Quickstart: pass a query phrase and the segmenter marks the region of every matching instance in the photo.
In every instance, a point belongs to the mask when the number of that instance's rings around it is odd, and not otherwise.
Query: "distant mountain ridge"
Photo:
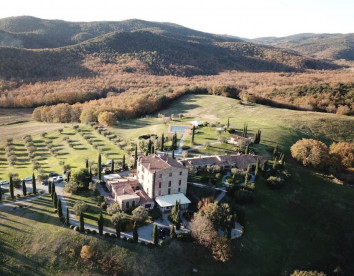
[[[341,59],[352,61],[354,60],[354,33],[344,34],[322,34],[304,33],[295,35],[283,37],[265,37],[248,40],[248,41],[265,45],[296,51],[304,55],[310,56],[315,58],[336,60]]]
[[[170,23],[152,22],[134,19],[117,22],[70,22],[59,20],[49,20],[26,16],[0,19],[0,47],[0,71],[0,78],[11,79],[27,79],[37,81],[75,77],[92,76],[97,74],[96,70],[83,65],[90,55],[99,56],[102,63],[116,65],[121,64],[122,59],[137,60],[144,64],[145,74],[187,76],[213,74],[229,70],[234,70],[256,72],[270,71],[283,72],[303,71],[307,69],[335,69],[340,67],[332,63],[303,56],[293,51],[278,49],[268,46],[247,42],[235,37],[211,34],[194,30]]]

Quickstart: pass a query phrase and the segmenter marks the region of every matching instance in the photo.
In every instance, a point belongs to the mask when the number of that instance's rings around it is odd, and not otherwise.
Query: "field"
[[[10,271],[16,269],[23,275],[43,275],[54,274],[61,275],[90,273],[96,275],[101,272],[100,262],[89,265],[77,260],[82,245],[89,244],[100,251],[100,261],[110,256],[116,256],[118,262],[124,269],[127,275],[190,275],[192,268],[197,268],[201,275],[284,275],[288,275],[295,269],[315,269],[330,273],[338,265],[349,275],[353,275],[354,269],[351,259],[354,254],[354,202],[354,190],[349,187],[335,184],[331,180],[299,166],[289,158],[289,147],[300,138],[313,137],[328,143],[335,141],[353,141],[353,134],[347,130],[354,128],[354,119],[346,116],[279,109],[258,105],[242,105],[239,101],[223,97],[200,95],[187,95],[160,112],[166,116],[183,113],[183,117],[166,124],[154,114],[150,117],[120,122],[119,126],[109,129],[126,141],[135,140],[142,134],[153,133],[160,135],[167,132],[169,124],[184,125],[193,120],[199,120],[222,125],[226,124],[229,117],[231,126],[241,131],[244,123],[248,122],[248,131],[251,135],[261,128],[262,132],[261,146],[257,144],[256,151],[266,154],[277,142],[282,151],[286,153],[287,168],[292,174],[291,179],[282,190],[270,190],[262,180],[255,187],[256,198],[255,202],[244,207],[245,213],[245,235],[232,243],[233,258],[230,262],[223,264],[214,262],[204,249],[190,243],[173,243],[165,248],[152,250],[127,243],[115,243],[96,237],[81,235],[62,227],[50,208],[50,203],[46,197],[32,203],[28,209],[2,208],[0,216],[0,245],[0,274],[11,275]],[[57,131],[48,131],[48,135],[44,138],[39,135],[33,135],[36,145],[45,144],[47,139],[52,139],[63,155],[53,156],[44,146],[42,163],[46,170],[61,170],[59,163],[60,159],[74,167],[83,167],[85,158],[96,161],[98,153],[72,126],[65,126],[61,134]],[[80,125],[81,131],[88,132],[102,143],[108,158],[118,158],[125,152],[88,126]],[[217,141],[215,127],[202,127],[195,136],[196,144]],[[10,171],[15,170],[24,176],[32,172],[25,165],[9,167],[2,151],[0,173],[4,176]],[[216,144],[200,150],[207,151],[232,150],[221,144]],[[24,143],[21,139],[15,140],[16,149],[25,150]],[[63,138],[67,136],[76,142],[72,149]],[[191,136],[187,135],[185,145],[189,147]]]

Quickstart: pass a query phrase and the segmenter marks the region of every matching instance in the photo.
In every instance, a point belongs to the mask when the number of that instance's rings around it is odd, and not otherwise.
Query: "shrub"
[[[116,238],[117,236],[115,234],[111,233],[110,236],[112,238]]]
[[[126,240],[130,243],[134,243],[134,240],[130,238],[129,238]]]
[[[74,229],[75,231],[79,232],[79,226],[75,226]]]
[[[85,229],[85,233],[88,234],[92,233],[91,232],[91,230],[89,229]]]
[[[86,211],[87,210],[87,206],[85,202],[78,200],[74,203],[73,210],[73,211],[76,215],[80,215],[81,213]]]
[[[39,194],[43,194],[45,192],[43,190],[39,190],[38,192]]]
[[[96,236],[97,232],[96,230],[92,230],[91,232],[94,236],[95,234]]]
[[[190,221],[192,218],[194,213],[190,211],[187,211],[183,213],[183,217],[188,221]]]
[[[278,189],[284,186],[285,181],[282,177],[276,176],[270,176],[267,180],[267,184],[270,188],[277,189]]]
[[[110,204],[107,208],[107,213],[110,215],[112,215],[116,213],[121,211],[121,209],[118,203],[112,203],[114,204]]]
[[[125,237],[122,238],[123,241],[127,241],[127,238]]]
[[[110,238],[110,233],[104,233],[104,236],[108,238],[109,236]]]
[[[148,212],[144,207],[140,206],[139,206],[132,211],[133,219],[138,222],[144,222],[148,217]]]
[[[236,202],[240,204],[245,204],[253,202],[254,198],[254,193],[251,191],[244,189],[240,189],[236,191],[234,195],[235,199]]]
[[[139,243],[140,245],[145,246],[146,244],[146,243],[142,241],[142,242]]]

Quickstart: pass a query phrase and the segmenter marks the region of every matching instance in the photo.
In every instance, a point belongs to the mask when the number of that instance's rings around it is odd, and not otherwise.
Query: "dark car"
[[[49,181],[48,180],[44,180],[40,183],[43,185],[47,186],[49,183]]]
[[[59,175],[59,174],[54,172],[50,172],[49,175],[49,177],[54,177]]]

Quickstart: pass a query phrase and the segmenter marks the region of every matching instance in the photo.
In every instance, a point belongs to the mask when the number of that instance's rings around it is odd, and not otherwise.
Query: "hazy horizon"
[[[79,0],[75,1],[63,0],[59,2],[36,0],[30,1],[14,0],[5,4],[0,11],[0,18],[20,16],[26,15],[46,19],[55,19],[76,22],[105,21],[121,21],[131,19],[139,19],[149,21],[174,23],[189,28],[210,33],[248,38],[271,37],[280,37],[304,33],[314,33],[318,34],[327,33],[354,33],[354,18],[352,14],[354,10],[354,2],[347,0],[318,0],[310,1],[300,0],[295,2],[291,1],[273,0],[268,1],[254,0],[246,2],[240,1],[191,1],[183,0],[176,2],[168,2],[160,0],[150,1],[133,0],[121,3],[111,0],[102,0],[98,6],[96,2]]]

